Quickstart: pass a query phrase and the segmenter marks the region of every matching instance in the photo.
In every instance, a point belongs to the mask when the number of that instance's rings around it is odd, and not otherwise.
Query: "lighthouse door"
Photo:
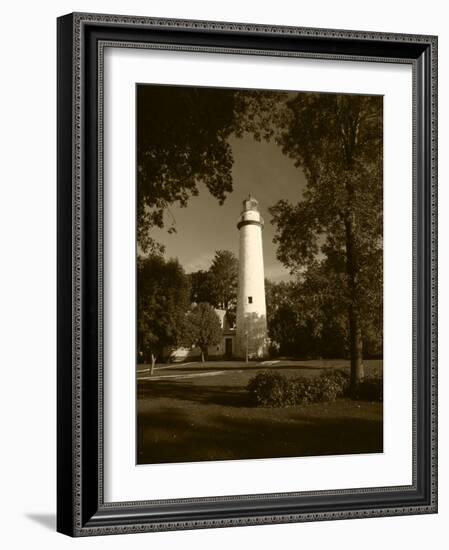
[[[232,338],[225,338],[225,354],[226,358],[231,358],[232,356]]]

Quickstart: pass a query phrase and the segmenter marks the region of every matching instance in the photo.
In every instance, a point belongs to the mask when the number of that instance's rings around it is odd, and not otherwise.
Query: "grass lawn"
[[[318,375],[323,368],[349,368],[348,361],[295,361],[283,360],[271,365],[239,362],[215,362],[178,364],[170,366],[160,364],[151,378],[146,366],[139,366],[137,385],[137,460],[138,464],[260,458],[383,452],[383,403],[358,402],[340,398],[335,402],[285,408],[265,408],[252,406],[245,388],[249,380],[263,369],[270,368],[291,377]],[[366,374],[382,370],[382,361],[365,361]]]

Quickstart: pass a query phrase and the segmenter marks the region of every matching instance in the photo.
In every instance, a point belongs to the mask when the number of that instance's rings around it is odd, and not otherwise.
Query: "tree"
[[[221,342],[222,334],[220,319],[211,305],[207,303],[200,303],[187,313],[184,324],[183,339],[184,344],[188,346],[198,346],[201,350],[201,357],[203,363],[210,345],[216,345]]]
[[[296,356],[302,356],[304,353],[304,347],[303,343],[299,337],[301,321],[300,317],[303,312],[300,302],[300,295],[297,291],[297,285],[293,282],[283,282],[276,283],[266,279],[265,284],[266,303],[267,313],[267,326],[272,352],[276,351],[279,355]],[[310,338],[307,342],[308,347],[310,344]]]
[[[235,127],[237,105],[235,91],[213,88],[140,85],[137,89],[137,232],[138,248],[141,254],[163,253],[163,247],[151,237],[151,227],[165,227],[164,215],[169,212],[170,205],[176,203],[185,207],[190,197],[198,195],[198,184],[202,183],[221,204],[233,189],[231,170],[233,161],[232,152],[228,139]],[[168,231],[176,231],[176,222],[173,218]]]
[[[321,269],[314,270],[309,268],[306,278],[297,279],[292,281],[275,283],[267,280],[265,285],[267,309],[268,329],[271,345],[278,354],[303,358],[342,357],[346,355],[345,342],[345,319],[337,314],[333,297],[328,294],[328,277]]]
[[[238,261],[236,257],[232,252],[225,250],[216,251],[210,269],[206,271],[201,270],[190,274],[191,286],[191,301],[195,303],[206,302],[217,308],[226,309],[226,318],[231,327],[235,322],[237,298],[238,268]]]
[[[161,256],[153,255],[138,262],[137,277],[137,346],[139,355],[145,360],[151,359],[151,374],[153,374],[156,358],[162,355],[164,348],[175,346],[181,342],[185,316],[190,304],[190,286],[188,278],[177,260],[165,261]]]
[[[302,168],[307,178],[307,186],[302,199],[295,205],[282,200],[270,209],[276,229],[275,240],[278,244],[278,258],[294,272],[304,275],[310,269],[319,265],[330,274],[327,285],[329,294],[335,295],[335,302],[345,309],[349,328],[351,367],[351,384],[353,388],[363,377],[363,333],[381,319],[382,299],[382,97],[310,93],[296,95],[286,100],[283,118],[277,121],[277,138],[285,153],[294,159],[297,166]]]
[[[211,303],[214,301],[212,281],[209,271],[199,270],[199,271],[191,273],[189,275],[191,287],[191,302],[197,304],[202,302],[206,302]]]
[[[235,308],[237,299],[238,269],[238,260],[234,254],[227,250],[217,250],[214,257],[209,271],[212,294],[212,304],[217,307],[226,310]]]

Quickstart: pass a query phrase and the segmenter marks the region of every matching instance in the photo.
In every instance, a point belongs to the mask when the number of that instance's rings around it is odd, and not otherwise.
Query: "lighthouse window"
[[[248,303],[251,304],[253,303],[253,298],[254,297],[250,296],[248,298]]]

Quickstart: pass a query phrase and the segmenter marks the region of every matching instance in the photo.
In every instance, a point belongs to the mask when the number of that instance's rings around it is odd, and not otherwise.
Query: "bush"
[[[349,390],[350,380],[349,373],[340,369],[326,369],[320,374],[319,379],[324,395],[336,395],[331,399],[322,399],[325,400],[335,400],[336,397],[346,396]]]
[[[367,377],[356,386],[353,396],[354,399],[366,401],[374,401],[383,402],[383,377]]]
[[[276,372],[266,370],[261,372],[249,381],[247,388],[257,406],[269,406],[274,407],[283,406],[287,395],[289,382],[286,377]]]
[[[249,381],[247,388],[257,406],[274,407],[284,407],[321,402],[332,401],[346,393],[349,385],[349,378],[345,371],[331,369],[327,369],[318,376],[312,377],[304,377],[293,379],[288,379],[282,374],[271,371],[262,371]]]

